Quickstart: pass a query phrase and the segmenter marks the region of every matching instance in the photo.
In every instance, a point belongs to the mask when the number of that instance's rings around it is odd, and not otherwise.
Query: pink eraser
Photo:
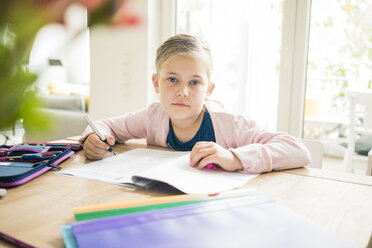
[[[206,165],[205,168],[208,169],[212,170],[216,170],[216,166],[212,163],[210,163]]]

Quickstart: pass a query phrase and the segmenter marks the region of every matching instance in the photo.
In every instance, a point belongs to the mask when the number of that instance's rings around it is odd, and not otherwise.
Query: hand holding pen
[[[108,151],[116,155],[111,146],[115,144],[115,140],[114,137],[110,136],[106,136],[106,137],[100,132],[88,115],[86,115],[85,118],[87,121],[89,125],[93,130],[95,133],[88,136],[88,137],[84,143],[84,148],[85,154],[88,159],[102,159],[105,154]]]

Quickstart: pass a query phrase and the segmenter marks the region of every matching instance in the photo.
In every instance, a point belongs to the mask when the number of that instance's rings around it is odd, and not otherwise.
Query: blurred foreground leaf
[[[127,10],[127,4],[128,0],[25,0],[1,0],[0,15],[0,112],[1,116],[0,121],[0,130],[10,129],[19,119],[27,120],[29,127],[36,131],[44,130],[52,125],[50,118],[36,109],[43,106],[36,97],[36,92],[33,92],[33,86],[38,76],[27,71],[27,67],[29,56],[33,42],[39,30],[45,25],[49,23],[64,23],[64,14],[67,7],[74,3],[80,4],[87,8],[88,13],[89,27],[99,24],[105,24],[121,26],[134,26],[139,23],[139,19],[131,12]]]

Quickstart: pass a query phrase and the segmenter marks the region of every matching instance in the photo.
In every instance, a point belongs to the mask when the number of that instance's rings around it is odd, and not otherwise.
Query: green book
[[[232,198],[245,196],[249,195],[253,195],[262,194],[257,192],[247,193],[234,195],[224,196],[213,196],[205,198],[199,199],[181,201],[165,203],[158,204],[154,204],[142,206],[123,208],[95,211],[79,213],[75,213],[75,221],[81,221],[101,218],[114,216],[134,213],[155,210],[168,208],[182,206],[199,203],[208,201],[212,201]]]

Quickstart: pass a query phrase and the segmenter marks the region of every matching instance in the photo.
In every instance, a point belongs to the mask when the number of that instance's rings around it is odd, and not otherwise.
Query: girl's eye
[[[177,79],[173,77],[169,77],[171,78],[168,78],[168,81],[173,83],[177,82]]]
[[[195,81],[191,81],[190,84],[193,85],[198,85],[201,83],[199,81],[193,80]]]

